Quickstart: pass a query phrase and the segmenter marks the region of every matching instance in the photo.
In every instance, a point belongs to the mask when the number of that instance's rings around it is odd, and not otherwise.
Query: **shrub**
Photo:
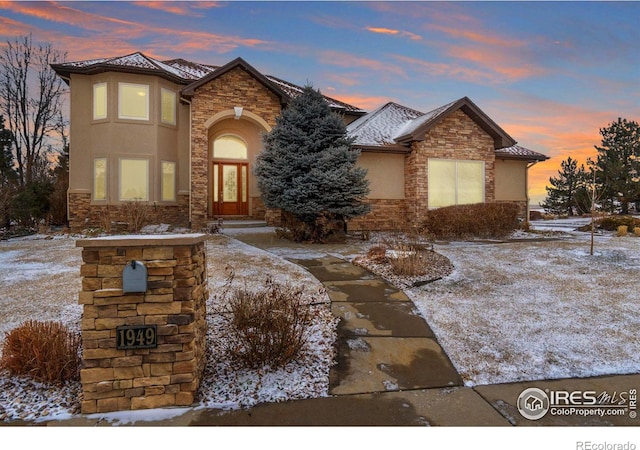
[[[479,204],[444,207],[429,211],[422,223],[421,232],[438,239],[483,238],[500,238],[510,235],[518,226],[518,205],[514,203],[485,203]]]
[[[386,246],[381,245],[377,245],[370,248],[367,253],[367,257],[373,261],[378,263],[382,263],[387,261],[386,253],[387,249]]]
[[[282,217],[282,228],[277,229],[276,233],[278,237],[288,239],[297,242],[326,243],[339,243],[344,242],[346,237],[344,231],[344,221],[336,216],[331,214],[320,214],[312,224],[300,220],[294,215],[287,212],[283,212]]]
[[[230,296],[227,313],[230,319],[228,346],[227,351],[233,359],[250,368],[257,368],[267,365],[274,367],[281,367],[293,360],[299,355],[306,342],[312,317],[308,306],[302,302],[302,289],[296,289],[288,285],[279,284],[269,277],[265,282],[264,289],[254,292],[244,289],[235,289]]]
[[[636,227],[640,226],[640,219],[635,218],[631,216],[608,216],[602,218],[596,222],[596,226],[600,229],[608,231],[617,231],[619,226],[627,226],[627,229],[632,229]]]
[[[639,237],[640,237],[640,227],[635,227],[634,226],[633,231],[634,236]]]
[[[71,331],[61,323],[52,321],[42,322],[29,320],[11,331],[6,333],[3,354],[0,360],[0,368],[7,370],[13,375],[26,375],[38,381],[60,384],[66,381],[78,379],[81,360],[80,356],[81,336]]]
[[[628,233],[628,226],[624,225],[619,225],[621,226],[618,226],[616,234],[619,237],[626,236]]]
[[[149,211],[149,206],[146,201],[140,200],[136,200],[132,201],[127,201],[122,203],[119,207],[119,215],[126,218],[130,232],[139,232],[146,223],[148,219]]]

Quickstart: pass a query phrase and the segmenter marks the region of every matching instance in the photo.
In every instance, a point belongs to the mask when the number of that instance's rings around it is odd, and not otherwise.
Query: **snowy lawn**
[[[473,385],[556,378],[632,373],[640,371],[637,331],[640,327],[640,301],[637,293],[640,270],[640,238],[632,237],[597,236],[594,256],[589,255],[589,235],[576,233],[559,241],[505,243],[501,244],[457,243],[436,246],[435,250],[448,257],[455,266],[454,272],[443,280],[406,291],[428,322],[467,385]]]
[[[320,283],[305,270],[279,257],[223,236],[214,236],[207,243],[209,289],[212,296],[207,304],[209,330],[207,338],[210,350],[200,391],[200,407],[236,408],[262,402],[284,401],[290,399],[327,396],[329,370],[334,361],[334,349],[336,319],[330,313],[329,300]],[[224,322],[217,312],[221,306],[220,292],[228,273],[227,267],[233,268],[236,275],[233,287],[259,288],[268,275],[278,282],[304,287],[305,297],[318,304],[310,305],[314,319],[306,348],[299,360],[279,369],[246,370],[233,366],[223,352],[224,336]],[[37,236],[0,242],[0,337],[28,319],[60,321],[77,330],[83,309],[77,303],[77,296],[81,286],[80,270],[81,250],[75,247],[75,239],[67,237],[52,239]],[[0,372],[0,421],[61,419],[79,413],[81,389],[79,383],[71,383],[63,387],[48,386],[22,378],[9,376],[7,372]]]

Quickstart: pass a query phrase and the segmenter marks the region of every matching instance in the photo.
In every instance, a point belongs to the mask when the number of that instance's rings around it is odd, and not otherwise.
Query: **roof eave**
[[[269,81],[265,76],[243,59],[239,57],[225,65],[220,67],[209,74],[189,84],[182,90],[181,95],[185,97],[191,97],[194,95],[196,90],[209,82],[238,67],[246,71],[264,85],[281,99],[282,103],[287,103],[289,100],[289,96],[282,90]]]
[[[189,81],[170,73],[158,70],[102,63],[98,63],[94,65],[83,67],[73,67],[63,64],[51,64],[51,67],[60,77],[69,79],[72,74],[89,75],[95,75],[108,72],[114,72],[155,76],[179,84],[186,85]]]
[[[381,153],[402,154],[406,154],[410,153],[411,149],[407,147],[400,145],[382,145],[378,146],[374,145],[364,145],[352,144],[352,148],[360,151],[366,153]]]
[[[446,110],[437,115],[431,120],[409,133],[399,136],[394,139],[398,144],[408,144],[414,141],[419,141],[424,140],[424,136],[437,124],[442,120],[450,115],[454,112],[460,109],[466,114],[494,139],[494,148],[497,149],[511,146],[516,144],[516,141],[498,125],[467,97],[463,97],[449,106]]]

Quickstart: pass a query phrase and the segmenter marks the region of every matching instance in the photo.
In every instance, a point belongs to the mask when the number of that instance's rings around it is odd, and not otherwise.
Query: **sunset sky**
[[[225,2],[0,2],[0,42],[31,33],[35,42],[48,42],[66,53],[68,61],[117,56],[139,51],[159,59],[181,58],[220,66],[239,56],[264,73],[302,85],[310,83],[324,93],[370,111],[390,100],[426,112],[467,95],[521,145],[552,157],[530,169],[530,195],[534,206],[544,199],[549,176],[556,176],[561,161],[570,156],[582,162],[595,154],[594,146],[600,143],[599,130],[621,117],[640,122],[640,2]]]

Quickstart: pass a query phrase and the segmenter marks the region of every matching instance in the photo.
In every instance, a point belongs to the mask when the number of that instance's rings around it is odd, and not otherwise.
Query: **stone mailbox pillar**
[[[79,294],[79,303],[83,305],[82,321],[83,363],[81,378],[83,391],[82,414],[91,413],[190,405],[194,402],[201,380],[205,363],[206,303],[208,296],[205,243],[206,235],[200,234],[162,236],[117,236],[78,240],[75,245],[82,248],[82,290]],[[123,271],[132,261],[146,268],[147,283],[145,292],[123,292]]]

